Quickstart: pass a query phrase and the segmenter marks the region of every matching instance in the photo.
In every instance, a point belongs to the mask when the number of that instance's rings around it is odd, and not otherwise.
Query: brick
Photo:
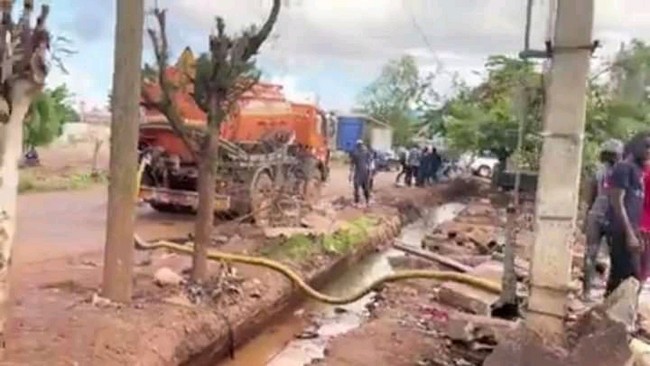
[[[490,316],[493,305],[498,301],[499,295],[495,294],[463,284],[449,281],[442,284],[438,295],[440,301],[448,305],[459,308],[474,314]],[[481,277],[495,282],[500,283],[503,271],[503,266],[500,262],[491,260],[480,265],[474,268],[469,274],[473,276]]]

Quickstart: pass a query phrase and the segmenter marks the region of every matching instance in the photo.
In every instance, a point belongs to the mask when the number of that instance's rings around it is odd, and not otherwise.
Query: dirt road
[[[27,194],[19,197],[18,208],[18,229],[14,254],[15,264],[19,266],[68,256],[72,257],[87,252],[102,251],[104,243],[107,199],[105,186],[83,191],[75,191]],[[183,235],[192,231],[192,216],[163,214],[142,206],[138,211],[138,231],[143,237],[148,238]],[[348,196],[352,193],[347,177],[347,169],[340,166],[332,169],[330,181],[325,187],[323,192],[327,199],[343,195]],[[379,190],[391,184],[394,173],[379,173],[376,182],[376,189]]]

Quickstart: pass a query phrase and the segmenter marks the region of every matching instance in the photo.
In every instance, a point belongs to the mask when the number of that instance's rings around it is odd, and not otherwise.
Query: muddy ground
[[[101,246],[104,204],[103,191],[79,193],[92,199],[80,199],[72,214],[80,218],[76,225],[67,226],[64,212],[53,221],[52,216],[38,215],[38,209],[32,206],[33,215],[46,230],[58,233],[53,237],[74,237],[77,228],[83,228],[84,221],[91,223],[95,231],[86,232],[70,254],[47,255],[47,242],[21,225],[18,246],[27,245],[31,250],[17,250],[13,289],[14,307],[9,325],[8,364],[89,365],[169,365],[190,359],[199,350],[212,343],[215,351],[227,351],[227,344],[244,336],[230,333],[249,317],[264,319],[269,311],[277,310],[287,301],[286,294],[292,291],[286,280],[278,275],[256,267],[235,266],[235,272],[218,264],[211,265],[211,271],[221,284],[206,288],[173,285],[157,286],[153,275],[163,266],[175,274],[184,274],[189,266],[189,257],[159,252],[152,255],[141,253],[137,254],[134,303],[130,306],[115,306],[96,296],[101,278],[101,252],[93,251]],[[381,176],[377,183],[377,204],[365,211],[351,208],[349,199],[339,197],[350,193],[343,168],[333,171],[332,182],[326,190],[326,201],[335,201],[336,220],[360,223],[360,217],[373,218],[375,227],[367,227],[369,245],[374,247],[395,234],[395,227],[404,214],[420,207],[434,205],[443,200],[438,189],[406,189],[392,187],[392,175]],[[224,251],[275,256],[278,252],[263,252],[272,243],[261,231],[245,223],[225,223],[218,227],[214,245]],[[313,278],[346,255],[343,252],[311,251],[283,254],[282,250],[277,258],[288,263],[305,276]],[[145,224],[149,236],[185,236],[188,231],[189,218],[167,218],[163,223]],[[32,205],[38,205],[38,195],[31,195]],[[203,305],[197,307],[192,303],[197,297]],[[57,210],[55,204],[42,209]],[[78,246],[91,250],[86,255]],[[387,230],[381,222],[390,223]],[[61,248],[50,248],[55,252]]]
[[[439,296],[440,282],[416,280],[388,285],[371,309],[368,319],[362,326],[334,339],[328,346],[325,358],[312,364],[339,366],[383,365],[400,366],[424,365],[437,366],[480,365],[491,349],[491,344],[474,343],[476,350],[454,341],[447,336],[447,326],[450,319],[468,312],[445,303]],[[499,195],[493,195],[493,200],[489,200],[490,193],[483,191],[483,198],[472,197],[464,210],[453,220],[443,223],[428,234],[422,243],[430,250],[444,255],[466,265],[473,267],[489,260],[485,248],[498,252],[503,240],[503,201]],[[526,249],[530,244],[531,237],[525,224],[532,208],[527,206],[526,213],[520,217],[521,230],[518,236],[518,252],[521,260],[526,260]],[[400,269],[410,268],[449,269],[436,263],[412,256],[395,262],[394,266]],[[508,326],[510,322],[504,321],[503,326]]]

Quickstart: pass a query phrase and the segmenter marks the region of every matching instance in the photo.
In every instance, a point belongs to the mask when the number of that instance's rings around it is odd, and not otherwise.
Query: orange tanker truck
[[[274,210],[269,207],[280,207],[283,202],[313,202],[320,194],[321,184],[328,178],[329,166],[328,130],[332,121],[315,105],[289,102],[285,97],[281,86],[260,82],[241,96],[236,109],[221,125],[217,171],[216,212],[249,215],[262,225],[272,222]],[[140,158],[148,161],[143,173],[139,197],[157,210],[167,212],[190,211],[196,209],[198,202],[196,189],[198,173],[197,164],[191,152],[180,137],[176,135],[164,116],[144,101],[160,98],[160,87],[150,79],[143,82],[143,93],[147,94],[142,103],[144,117],[140,126],[139,142]],[[168,79],[177,86],[173,98],[191,136],[193,132],[199,132],[206,127],[207,117],[195,102],[193,96],[194,58],[187,48],[176,65],[166,70]]]

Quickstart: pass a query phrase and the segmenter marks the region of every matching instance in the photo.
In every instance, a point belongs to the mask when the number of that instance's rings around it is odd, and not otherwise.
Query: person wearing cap
[[[353,184],[354,205],[360,205],[360,190],[362,191],[365,199],[366,205],[370,204],[370,194],[371,185],[373,160],[371,151],[366,147],[362,140],[357,140],[355,149],[350,156],[350,170],[349,179]]]
[[[586,237],[586,245],[584,259],[583,294],[585,300],[589,300],[593,277],[595,273],[597,258],[601,248],[603,240],[606,236],[608,223],[606,215],[609,209],[608,182],[608,178],[615,164],[622,159],[623,151],[623,143],[615,138],[602,143],[600,150],[599,163],[590,183],[587,200],[588,206],[584,229]]]

